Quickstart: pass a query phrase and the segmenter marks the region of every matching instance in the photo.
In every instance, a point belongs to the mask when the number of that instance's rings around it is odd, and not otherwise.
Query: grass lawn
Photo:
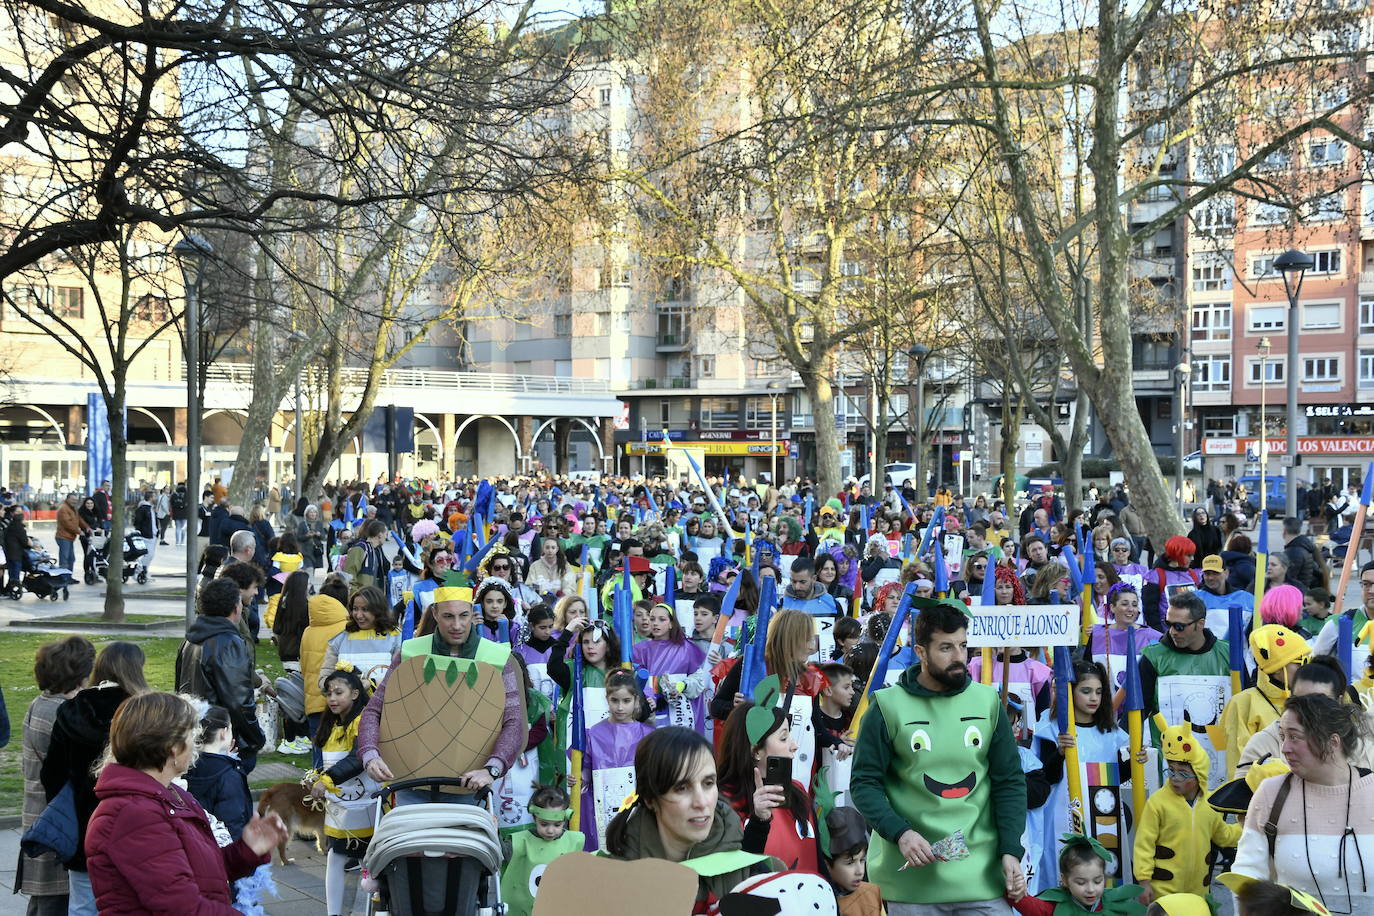
[[[179,623],[185,620],[184,614],[161,614],[127,613],[125,622],[129,624],[169,623]],[[58,621],[99,623],[104,622],[103,614],[99,612],[91,612],[62,615],[56,618],[50,618]]]
[[[9,628],[0,639],[0,685],[11,725],[11,742],[0,750],[0,815],[19,814],[22,805],[23,784],[21,768],[22,726],[26,709],[39,692],[32,675],[35,651],[42,645],[65,637],[54,633],[28,633]],[[173,637],[90,635],[98,651],[106,644],[121,639],[141,646],[147,657],[145,672],[148,682],[156,689],[170,690],[174,688],[175,659],[182,639]],[[265,640],[258,645],[257,662],[271,680],[283,673],[274,644]],[[308,757],[288,757],[272,753],[259,755],[258,762],[308,763]],[[251,783],[254,788],[270,784],[272,780]]]

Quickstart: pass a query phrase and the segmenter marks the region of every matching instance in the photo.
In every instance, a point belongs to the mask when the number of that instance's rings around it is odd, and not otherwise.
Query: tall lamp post
[[[913,472],[914,482],[919,497],[924,500],[927,495],[922,468],[923,463],[925,414],[924,407],[924,361],[931,350],[926,346],[917,342],[905,352],[914,364],[914,372],[916,379],[916,418],[914,442]]]
[[[770,486],[778,487],[776,474],[777,458],[777,419],[778,399],[784,386],[782,382],[774,380],[768,383],[766,387],[771,401],[770,408],[771,429],[770,438]]]
[[[1259,436],[1260,500],[1260,513],[1266,512],[1267,507],[1267,483],[1266,479],[1267,461],[1267,364],[1271,349],[1270,337],[1265,336],[1260,339],[1257,349],[1260,359],[1260,376],[1261,398],[1259,424],[1260,428]]]
[[[184,327],[187,391],[186,522],[187,526],[185,619],[188,628],[196,618],[196,585],[199,574],[196,536],[199,529],[200,494],[201,402],[199,383],[199,352],[201,283],[205,264],[213,249],[207,240],[197,235],[188,235],[174,245],[173,250],[182,271],[186,302]]]
[[[1184,489],[1185,467],[1186,431],[1185,408],[1187,387],[1192,369],[1190,363],[1185,360],[1175,367],[1178,378],[1176,421],[1176,444],[1178,488],[1178,510],[1181,517],[1185,515],[1185,494]]]
[[[1300,465],[1297,438],[1298,402],[1298,301],[1305,273],[1315,266],[1314,258],[1300,250],[1288,250],[1274,259],[1273,266],[1282,276],[1289,304],[1287,327],[1287,364],[1285,370],[1287,389],[1287,472],[1285,482],[1285,516],[1291,518],[1298,518],[1297,493],[1297,469]]]

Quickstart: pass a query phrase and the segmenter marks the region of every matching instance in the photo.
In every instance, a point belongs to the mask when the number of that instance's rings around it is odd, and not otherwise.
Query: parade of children
[[[412,901],[406,857],[468,860],[479,909],[500,904],[508,916],[533,916],[545,893],[566,901],[568,855],[590,853],[614,872],[654,858],[691,871],[698,898],[674,916],[833,912],[842,916],[1211,916],[1374,915],[1364,865],[1374,868],[1374,680],[1367,662],[1374,621],[1374,565],[1336,559],[1323,588],[1252,582],[1248,600],[1218,606],[1220,563],[1259,539],[1229,532],[1196,576],[1180,538],[1123,529],[1124,488],[1114,516],[1051,486],[1011,500],[889,485],[882,500],[854,485],[825,494],[804,483],[709,479],[698,470],[679,481],[545,476],[457,481],[446,487],[399,481],[406,511],[373,526],[377,486],[341,486],[330,493],[327,544],[357,575],[333,570],[322,584],[290,534],[275,541],[267,575],[280,574],[267,625],[298,619],[302,646],[296,705],[323,715],[291,720],[276,758],[304,765],[291,777],[303,817],[320,821],[324,916],[359,912],[354,897],[399,916],[448,886],[428,871]],[[264,698],[237,617],[213,649],[181,650],[201,668],[177,682],[200,702],[200,724],[185,781],[200,817],[226,846],[240,838],[268,784],[255,779],[244,718],[280,715]],[[25,829],[58,797],[36,774],[99,759],[113,714],[89,688],[61,696],[46,764],[25,743]],[[389,851],[447,828],[437,821],[392,835],[408,818],[447,817],[451,808],[491,849]],[[249,913],[273,913],[272,878],[295,866],[285,854],[224,888]],[[795,896],[759,897],[777,872],[796,876]],[[385,786],[421,777],[450,781],[429,795]],[[1361,586],[1367,603],[1351,607],[1337,582]],[[72,858],[61,871],[72,888],[89,880]],[[1205,505],[1187,516],[1197,532],[1211,525]],[[582,890],[614,902],[614,883]]]

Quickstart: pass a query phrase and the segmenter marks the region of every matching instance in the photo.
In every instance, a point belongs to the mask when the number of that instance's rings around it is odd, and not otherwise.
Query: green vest
[[[1230,668],[1229,645],[1225,640],[1216,639],[1210,652],[1198,654],[1178,652],[1160,642],[1153,643],[1141,651],[1141,658],[1148,658],[1156,671],[1158,682],[1164,682],[1167,678],[1183,676],[1229,677]],[[1160,709],[1159,689],[1156,685],[1156,696],[1144,698],[1147,703],[1152,703],[1155,709]],[[1159,746],[1160,734],[1152,719],[1150,725],[1155,747]],[[1220,724],[1221,716],[1218,710],[1215,721]],[[1229,701],[1229,679],[1226,694]],[[1177,725],[1182,723],[1170,721],[1169,725]]]
[[[482,662],[502,671],[511,654],[510,646],[480,638],[472,660],[451,656],[435,656],[435,658],[451,658],[458,663],[460,671],[465,670],[472,661]],[[406,640],[401,645],[401,660],[413,657],[431,656],[435,633]]]
[[[1137,900],[1144,888],[1133,883],[1105,889],[1099,910],[1090,911],[1081,906],[1064,887],[1051,888],[1037,895],[1040,900],[1056,903],[1053,916],[1084,916],[1091,913],[1095,916],[1137,916],[1146,912],[1146,907]]]
[[[511,835],[511,856],[501,875],[501,899],[506,904],[508,916],[530,916],[538,886],[547,865],[561,855],[582,850],[586,838],[580,831],[566,830],[557,840],[547,841],[537,837],[532,826]]]
[[[914,696],[899,685],[876,690],[872,696],[880,708],[893,756],[883,777],[884,792],[894,810],[931,844],[962,829],[970,855],[962,860],[935,863],[919,869],[899,870],[906,863],[897,846],[874,832],[868,854],[869,881],[882,887],[884,900],[916,904],[943,904],[1001,899],[1005,891],[997,829],[992,812],[987,749],[999,720],[1000,698],[996,688],[971,682],[959,695],[934,697]]]

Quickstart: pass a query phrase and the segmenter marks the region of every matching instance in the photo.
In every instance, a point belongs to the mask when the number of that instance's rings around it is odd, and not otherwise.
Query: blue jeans
[[[322,713],[307,714],[307,723],[308,735],[312,740],[311,745],[312,767],[317,770],[323,770],[323,764],[322,751],[313,741],[316,735],[322,717]]]
[[[88,873],[83,871],[71,870],[68,872],[69,886],[69,897],[68,912],[69,916],[98,916],[95,898]]]
[[[57,538],[58,558],[59,566],[70,571],[74,571],[74,539]]]

